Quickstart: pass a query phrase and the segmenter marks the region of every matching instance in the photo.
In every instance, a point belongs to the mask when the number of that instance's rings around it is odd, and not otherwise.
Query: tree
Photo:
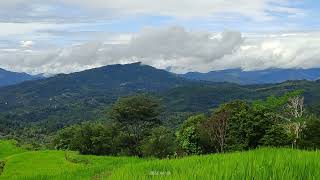
[[[217,111],[216,111],[213,116],[208,119],[207,121],[203,122],[203,127],[207,133],[211,144],[212,144],[214,147],[216,143],[218,147],[216,147],[217,151],[220,152],[225,152],[225,147],[227,132],[228,125],[228,121],[230,117],[230,112],[229,112],[222,109]]]
[[[175,145],[175,138],[173,133],[168,129],[165,127],[162,126],[154,128],[151,132],[151,135],[146,138],[143,142],[142,149],[144,156],[152,156],[160,158],[163,158],[173,154],[175,151],[176,146]]]
[[[217,108],[209,119],[203,123],[204,128],[207,133],[210,140],[211,145],[215,146],[217,151],[220,152],[241,150],[245,150],[255,148],[262,144],[261,140],[265,135],[268,130],[276,123],[276,119],[274,114],[270,112],[267,108],[257,107],[253,108],[243,101],[235,101],[227,103],[221,105]]]
[[[309,118],[308,116],[306,123],[306,127],[302,132],[301,146],[304,148],[311,149],[320,149],[320,120],[319,118],[314,116],[310,116]]]
[[[292,141],[290,136],[287,132],[285,127],[284,126],[280,124],[275,124],[277,125],[273,125],[271,129],[269,129],[261,140],[262,145],[267,146],[272,146],[277,147],[286,146],[290,145],[291,141]]]
[[[63,150],[78,150],[75,144],[75,137],[78,132],[80,127],[77,125],[73,125],[75,126],[67,127],[63,129],[58,132],[56,137],[54,138],[53,143],[56,149]]]
[[[204,152],[205,150],[204,145],[201,140],[201,131],[200,126],[206,119],[205,115],[203,114],[199,114],[201,115],[197,115],[189,117],[181,126],[176,135],[177,135],[177,142],[179,150],[183,152],[181,153],[187,155],[196,154],[200,154]]]
[[[292,147],[297,147],[297,142],[301,137],[301,133],[305,127],[304,106],[304,97],[300,95],[304,92],[300,90],[289,92],[284,95],[279,97],[273,96],[268,97],[265,101],[255,101],[253,104],[254,109],[263,109],[267,110],[269,114],[274,114],[277,119],[277,123],[281,123],[285,124],[287,131],[292,134],[293,138],[292,143]]]
[[[122,132],[123,140],[128,141],[130,140],[129,147],[132,151],[133,155],[142,156],[141,147],[140,148],[142,139],[148,135],[149,135],[151,129],[161,124],[159,119],[160,109],[160,103],[155,99],[145,95],[137,95],[133,96],[121,98],[113,105],[110,115],[112,119],[119,125]]]
[[[85,123],[83,124],[69,127],[64,129],[60,131],[54,141],[56,149],[69,150],[74,150],[78,151],[82,154],[107,155],[115,154],[117,145],[114,141],[116,134],[114,134],[114,130],[112,126],[106,126],[101,124],[89,123]]]
[[[250,107],[245,101],[241,101],[237,100],[232,102],[227,103],[220,106],[220,111],[225,111],[229,113],[229,117],[228,121],[226,137],[225,149],[228,151],[236,151],[241,150],[248,149],[249,145],[249,141],[248,134],[252,132],[252,127],[250,123],[249,123],[251,119],[249,115]]]
[[[286,106],[286,110],[288,114],[288,118],[287,119],[288,123],[287,124],[287,128],[294,136],[294,138],[292,143],[292,147],[297,147],[297,141],[300,139],[301,133],[306,126],[306,122],[304,117],[304,97],[300,96],[293,96],[295,97],[290,97]]]

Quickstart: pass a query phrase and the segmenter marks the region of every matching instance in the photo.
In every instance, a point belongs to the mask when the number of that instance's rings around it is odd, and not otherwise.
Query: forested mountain
[[[11,72],[0,68],[0,87],[4,86],[17,84],[22,82],[25,81],[37,79],[41,78],[38,76],[34,76],[24,73]]]
[[[189,82],[174,74],[148,66],[142,65],[139,63],[124,65],[113,65],[70,74],[62,74],[50,78],[26,82],[12,86],[0,88],[0,119],[3,131],[6,129],[23,128],[31,126],[43,127],[47,130],[54,131],[68,124],[78,123],[82,121],[95,120],[105,114],[104,109],[116,101],[121,96],[126,96],[131,94],[148,92],[159,94],[169,89],[181,86]],[[6,127],[14,127],[12,128],[4,128]]]
[[[237,99],[241,99],[252,100],[266,97],[272,94],[279,95],[292,90],[301,89],[305,91],[306,102],[310,109],[318,113],[320,98],[320,81],[289,81],[279,84],[271,85],[255,85],[245,86],[229,83],[218,83],[188,80],[171,73],[138,63],[123,65],[112,65],[70,74],[62,74],[50,78],[33,81],[24,82],[16,85],[0,88],[0,133],[6,135],[12,133],[20,135],[25,133],[29,136],[33,137],[37,135],[53,133],[65,126],[85,121],[96,121],[107,118],[108,107],[114,103],[120,96],[126,96],[138,93],[148,93],[158,98],[162,101],[164,114],[162,116],[164,121],[168,121],[169,125],[176,126],[186,114],[197,112],[206,112],[222,103]]]
[[[271,69],[252,71],[244,71],[240,69],[232,69],[217,71],[212,71],[207,73],[191,72],[181,75],[181,76],[189,79],[198,80],[202,80],[216,82],[231,82],[239,84],[258,84],[275,83],[279,83],[284,82],[288,80],[308,80],[312,81],[320,79],[320,68],[314,68],[312,69]]]

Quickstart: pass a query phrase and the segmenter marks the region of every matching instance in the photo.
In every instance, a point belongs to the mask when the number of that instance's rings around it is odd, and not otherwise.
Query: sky
[[[0,67],[12,71],[51,75],[61,73],[69,73],[112,64],[139,62],[177,73],[183,73],[193,71],[205,72],[233,68],[240,68],[246,71],[273,68],[311,68],[320,67],[320,1],[313,0],[169,0],[43,0],[0,0]]]

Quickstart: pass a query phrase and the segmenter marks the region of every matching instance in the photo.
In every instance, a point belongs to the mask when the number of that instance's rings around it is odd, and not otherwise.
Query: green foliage
[[[303,130],[302,135],[302,139],[300,143],[303,148],[312,149],[320,149],[320,119],[316,117],[312,116],[308,118],[306,122],[306,128]]]
[[[160,158],[169,157],[167,156],[173,155],[176,149],[175,142],[175,138],[174,133],[171,132],[168,128],[162,126],[152,129],[151,134],[151,135],[145,138],[142,145],[142,149],[144,156],[152,156]]]
[[[182,154],[186,154],[188,155],[195,154],[199,154],[203,153],[204,149],[203,145],[201,141],[201,123],[205,121],[206,119],[205,115],[201,114],[199,115],[189,117],[185,122],[184,122],[179,130],[176,135],[177,135],[177,141],[178,147]]]
[[[268,97],[267,97],[265,101],[259,100],[257,100],[253,101],[253,108],[256,109],[267,109],[268,111],[277,112],[282,111],[284,106],[288,101],[289,98],[292,97],[299,96],[303,94],[303,91],[301,90],[294,90],[296,91],[291,91],[286,93],[282,96],[276,97],[278,96],[272,95]]]
[[[82,154],[108,155],[117,153],[116,150],[117,144],[113,141],[116,134],[113,126],[106,126],[101,124],[87,123],[83,124],[69,127],[60,131],[54,141],[55,146],[57,149],[68,150],[74,150],[78,151]]]
[[[160,109],[160,103],[153,98],[145,95],[136,95],[134,96],[120,98],[113,106],[110,115],[113,120],[118,124],[121,130],[122,135],[121,142],[125,143],[125,144],[129,150],[130,148],[133,154],[130,155],[137,155],[142,156],[141,147],[141,142],[144,138],[150,134],[150,130],[155,127],[161,124],[159,119]]]
[[[262,145],[265,146],[282,147],[290,146],[292,141],[292,138],[288,133],[286,129],[283,125],[273,125],[271,129],[269,129],[261,140]]]
[[[220,106],[217,110],[217,112],[222,111],[226,111],[229,115],[230,113],[230,117],[228,121],[226,137],[226,149],[229,151],[242,150],[247,148],[248,146],[247,132],[249,127],[248,126],[249,107],[246,102],[242,101],[232,101],[234,102],[227,103]]]

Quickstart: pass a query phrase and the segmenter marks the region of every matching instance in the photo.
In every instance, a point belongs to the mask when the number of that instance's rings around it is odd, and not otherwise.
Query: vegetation
[[[110,110],[110,116],[113,121],[104,124],[100,123],[86,123],[65,128],[59,132],[54,141],[54,144],[57,149],[78,151],[82,154],[109,155],[116,155],[137,156],[142,157],[151,156],[160,158],[169,157],[175,155],[179,156],[194,155],[213,153],[221,153],[254,149],[262,146],[283,147],[314,149],[320,147],[318,133],[320,131],[317,117],[307,112],[304,108],[304,101],[301,91],[294,91],[281,96],[271,96],[264,101],[259,100],[252,103],[238,100],[223,104],[214,110],[211,115],[200,114],[189,117],[174,134],[172,129],[163,126],[159,118],[161,104],[152,97],[145,95],[136,95],[119,99]]]
[[[263,148],[252,151],[200,156],[194,156],[177,159],[165,159],[161,160],[151,159],[144,159],[132,157],[116,157],[83,155],[79,155],[75,152],[69,151],[20,151],[0,159],[5,160],[5,168],[0,177],[0,179],[12,180],[16,179],[37,180],[48,180],[53,179],[57,180],[72,179],[113,179],[117,180],[124,179],[202,179],[232,179],[296,179],[315,179],[320,176],[318,169],[320,168],[319,159],[319,152],[313,151],[305,151],[290,149],[285,149]],[[13,147],[9,142],[1,141],[1,152],[3,147],[7,146]]]
[[[119,73],[119,67],[93,70],[78,74],[64,75],[35,82],[26,85],[27,92],[21,92],[17,85],[0,92],[0,135],[5,139],[15,138],[19,141],[0,141],[0,179],[80,179],[102,179],[106,177],[113,179],[147,179],[151,177],[167,177],[172,179],[191,178],[207,179],[214,174],[219,179],[234,179],[239,176],[245,179],[285,179],[306,177],[312,179],[318,175],[316,162],[318,153],[303,150],[317,150],[320,146],[320,119],[311,97],[310,93],[317,89],[305,82],[271,85],[241,86],[225,83],[215,84],[185,81],[171,74],[159,70],[149,78],[145,74],[156,70],[139,65],[132,72],[141,74],[142,79]],[[114,75],[119,75],[120,80],[109,78],[111,86],[96,79],[91,71],[98,71],[102,77],[106,71]],[[53,91],[42,91],[53,83],[65,82]],[[296,90],[302,83],[307,91]],[[130,68],[120,66],[124,72],[133,70]],[[82,77],[83,82],[70,83]],[[18,93],[14,96],[8,89]],[[36,85],[41,91],[33,90]],[[160,88],[162,81],[167,82]]]
[[[86,123],[82,123],[63,128],[54,138],[53,145],[57,150],[28,151],[21,147],[14,141],[0,141],[0,179],[139,179],[161,178],[172,179],[211,179],[213,175],[218,179],[254,178],[259,179],[313,179],[319,176],[319,153],[315,151],[307,151],[297,150],[297,148],[312,150],[320,148],[320,121],[318,117],[307,111],[304,107],[304,101],[301,91],[294,91],[281,96],[271,96],[264,101],[249,102],[237,100],[222,104],[209,114],[200,114],[191,116],[176,130],[164,126],[160,119],[161,107],[160,101],[148,95],[142,94],[121,98],[111,107],[107,116],[111,120]],[[277,148],[260,148],[264,146],[271,146]],[[161,160],[147,158],[161,158]],[[209,155],[203,154],[216,153]]]
[[[320,81],[290,81],[279,84],[259,85],[241,86],[236,84],[226,83],[215,83],[186,80],[171,73],[135,63],[127,65],[115,65],[64,75],[58,75],[53,77],[35,81],[26,82],[17,85],[6,87],[1,87],[0,94],[0,135],[11,138],[17,139],[21,142],[28,143],[39,149],[49,147],[53,137],[60,130],[65,127],[86,122],[94,122],[98,121],[104,123],[111,120],[107,113],[113,104],[121,97],[134,95],[135,94],[146,93],[155,97],[162,103],[163,107],[159,117],[163,125],[175,130],[179,128],[183,121],[193,114],[203,113],[207,114],[212,112],[210,110],[216,108],[222,104],[239,99],[244,100],[251,105],[252,101],[259,99],[264,99],[271,95],[282,96],[287,92],[302,89],[307,111],[319,116],[320,98],[319,94],[320,86]]]

